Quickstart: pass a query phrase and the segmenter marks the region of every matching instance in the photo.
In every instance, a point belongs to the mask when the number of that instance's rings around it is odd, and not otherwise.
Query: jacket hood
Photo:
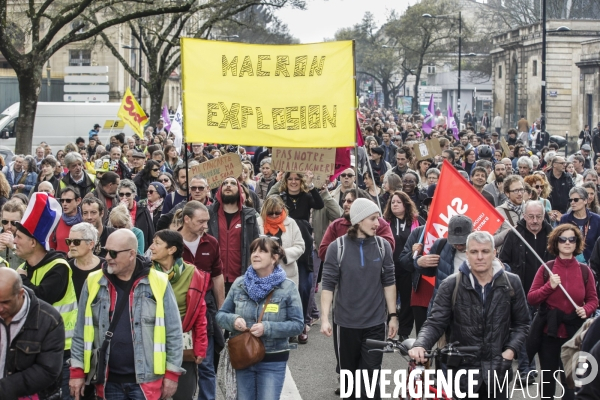
[[[242,210],[243,206],[242,194],[243,190],[238,180],[232,176],[229,176],[224,179],[231,178],[232,178],[236,181],[238,189],[238,193],[240,194],[238,202],[238,206],[239,210]],[[215,196],[216,201],[220,204],[223,204],[222,197],[222,190],[223,186],[221,185],[218,189],[218,190]]]
[[[27,265],[34,269],[39,268],[37,267],[43,266],[54,260],[59,259],[67,260],[67,257],[65,253],[51,249],[47,253],[41,261],[37,264],[33,266],[30,266],[27,262]]]
[[[492,263],[493,277],[492,282],[501,275],[504,271],[504,267],[499,259],[495,258]],[[464,261],[459,268],[459,271],[468,277],[469,277],[472,286],[474,287],[474,276],[471,272],[471,268],[467,262],[468,261]]]

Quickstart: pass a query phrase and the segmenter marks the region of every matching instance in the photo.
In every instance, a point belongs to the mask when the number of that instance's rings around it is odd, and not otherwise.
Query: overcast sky
[[[394,9],[399,13],[403,12],[409,4],[413,4],[418,0],[306,0],[306,11],[287,8],[276,10],[276,14],[289,28],[291,34],[303,43],[321,42],[326,38],[332,39],[336,31],[345,27],[350,27],[360,22],[366,11],[372,11],[378,23],[383,24],[389,12]]]

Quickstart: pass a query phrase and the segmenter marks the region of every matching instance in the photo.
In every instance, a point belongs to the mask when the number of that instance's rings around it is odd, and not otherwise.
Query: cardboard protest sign
[[[424,142],[418,143],[413,144],[413,151],[418,161],[425,159],[433,158],[438,155],[442,155],[442,151],[438,140],[432,139]]]
[[[317,144],[321,147],[346,147],[354,145],[356,128],[355,79],[353,45],[352,41],[329,42],[303,45],[262,45],[187,38],[181,38],[181,45],[184,127],[187,142],[232,143],[246,145],[277,147],[307,148]]]
[[[307,171],[312,171],[314,175],[313,183],[317,187],[321,187],[335,171],[335,163],[336,149],[330,148],[272,148],[272,165],[273,170],[279,171],[303,173]]]
[[[196,175],[202,175],[207,181],[211,189],[217,188],[226,177],[234,177],[236,178],[241,175],[243,169],[238,153],[228,153],[222,156],[189,168],[188,171],[190,178]]]
[[[500,141],[501,146],[503,153],[503,157],[510,157],[511,155],[511,153],[508,145],[504,137],[502,137]]]

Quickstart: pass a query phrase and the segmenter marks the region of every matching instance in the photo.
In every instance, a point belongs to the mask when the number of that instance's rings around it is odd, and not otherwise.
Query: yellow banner
[[[121,106],[117,114],[125,123],[131,127],[133,131],[143,138],[143,129],[148,119],[142,108],[138,103],[128,87],[126,91],[121,103]]]
[[[349,41],[301,45],[260,45],[181,38],[184,130],[186,142],[201,142],[284,147],[346,147],[354,145],[356,116],[353,43]]]

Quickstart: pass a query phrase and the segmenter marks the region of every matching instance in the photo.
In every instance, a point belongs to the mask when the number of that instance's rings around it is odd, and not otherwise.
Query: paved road
[[[324,336],[319,332],[320,324],[316,323],[309,333],[309,342],[305,345],[298,345],[298,349],[291,352],[288,366],[290,374],[288,374],[281,400],[334,400],[340,398],[333,393],[338,384],[335,369],[336,362],[333,347],[333,340]],[[383,363],[383,368],[393,370],[406,369],[407,365],[406,361],[397,354],[384,354]],[[536,392],[538,387],[533,385],[529,387],[530,396],[525,392],[517,391],[513,392],[512,399],[540,399]],[[321,299],[317,293],[317,305]],[[516,371],[517,365],[516,360],[513,366]],[[222,399],[219,393],[218,400]],[[415,337],[414,333],[410,336]]]

